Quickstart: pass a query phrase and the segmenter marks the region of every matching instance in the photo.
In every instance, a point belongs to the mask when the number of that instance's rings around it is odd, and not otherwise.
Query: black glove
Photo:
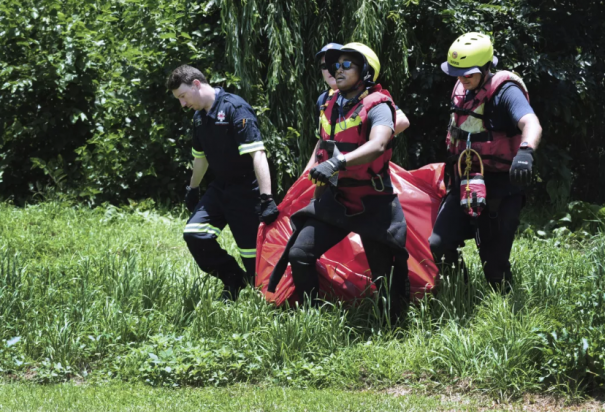
[[[510,179],[513,184],[518,185],[527,185],[531,183],[532,176],[533,154],[533,149],[529,147],[524,148],[520,148],[513,160],[510,170]]]
[[[186,190],[187,190],[185,198],[185,204],[188,210],[192,213],[194,212],[196,207],[199,202],[200,198],[200,191],[199,186],[195,188],[192,188],[188,185]]]
[[[315,185],[319,186],[323,186],[328,183],[333,176],[337,175],[340,170],[345,170],[346,161],[344,161],[344,158],[341,154],[338,159],[336,156],[329,159],[312,168],[309,174],[309,178]]]
[[[270,224],[274,222],[277,218],[279,214],[279,211],[273,199],[267,195],[261,195],[260,216],[259,215],[260,221],[266,224]],[[265,196],[265,199],[262,197]]]

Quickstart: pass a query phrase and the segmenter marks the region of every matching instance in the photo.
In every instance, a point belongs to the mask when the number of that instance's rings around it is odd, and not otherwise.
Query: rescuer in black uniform
[[[223,297],[235,299],[247,282],[253,284],[255,272],[256,240],[259,222],[272,223],[277,217],[279,212],[271,194],[271,181],[265,149],[258,126],[258,121],[250,105],[239,96],[225,92],[222,88],[209,85],[204,75],[194,67],[183,65],[174,70],[167,81],[167,86],[184,107],[195,109],[192,153],[194,158],[192,175],[185,199],[187,207],[192,214],[184,230],[184,238],[199,267],[205,272],[220,279],[224,285]],[[228,223],[246,270],[242,270],[235,259],[219,246],[217,238]],[[199,185],[209,167],[215,177],[200,200]]]

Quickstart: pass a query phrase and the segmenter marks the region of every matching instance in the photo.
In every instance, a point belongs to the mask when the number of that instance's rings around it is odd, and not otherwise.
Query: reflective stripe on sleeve
[[[243,144],[238,147],[239,153],[241,155],[248,153],[250,153],[261,150],[265,150],[264,142],[260,141],[259,142],[255,142],[246,144]]]
[[[197,151],[194,149],[192,149],[192,154],[194,158],[205,158],[206,156],[204,152],[202,151]]]
[[[255,258],[256,256],[256,249],[243,249],[238,247],[238,250],[242,258]]]
[[[220,236],[221,230],[209,224],[205,223],[191,223],[186,225],[184,233],[210,233],[216,236]]]

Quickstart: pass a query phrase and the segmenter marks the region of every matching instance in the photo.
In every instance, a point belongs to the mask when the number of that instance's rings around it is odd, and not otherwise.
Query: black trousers
[[[293,280],[301,302],[306,295],[315,302],[319,288],[319,276],[315,269],[316,260],[320,258],[323,254],[346,237],[351,232],[309,217],[289,253],[289,260],[291,264]],[[393,264],[394,257],[392,252],[388,247],[375,241],[371,241],[366,238],[361,237],[374,282],[381,277],[376,286],[380,288],[382,280],[389,278]],[[404,279],[407,280],[407,272]]]
[[[219,278],[225,283],[241,283],[244,278],[249,282],[254,282],[256,257],[256,241],[259,224],[259,209],[260,205],[259,190],[255,176],[243,177],[236,182],[224,182],[217,179],[211,183],[187,223],[184,233],[184,238],[190,251],[201,270]],[[226,225],[229,225],[245,268],[245,273],[241,269],[234,258],[218,245],[217,238]]]
[[[458,267],[466,273],[464,262],[459,255],[457,249],[465,244],[465,240],[475,238],[478,230],[479,255],[484,268],[485,276],[489,284],[497,288],[503,281],[512,284],[511,266],[509,260],[515,234],[519,224],[519,216],[524,203],[524,195],[520,194],[503,197],[497,210],[490,210],[490,201],[494,205],[494,200],[487,199],[488,206],[477,219],[476,227],[472,223],[472,219],[461,210],[459,196],[452,191],[445,198],[437,217],[429,242],[437,264],[442,270],[453,265]]]

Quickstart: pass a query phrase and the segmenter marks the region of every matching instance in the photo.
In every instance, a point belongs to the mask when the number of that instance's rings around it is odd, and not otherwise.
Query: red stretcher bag
[[[442,199],[445,194],[444,175],[444,164],[431,164],[412,171],[407,171],[394,163],[390,163],[390,171],[393,185],[402,205],[407,225],[407,237],[406,246],[410,256],[408,262],[412,298],[419,298],[434,287],[438,271],[433,259],[428,242]],[[280,214],[277,220],[269,225],[260,224],[257,240],[256,286],[260,288],[266,299],[279,306],[288,300],[292,305],[297,299],[289,265],[274,294],[267,292],[267,285],[274,266],[278,261],[292,232],[289,216],[306,206],[312,198],[315,187],[307,177],[309,171],[305,171],[289,190],[279,206]],[[320,276],[320,290],[337,299],[349,301],[362,297],[371,281],[371,274],[359,236],[353,233],[323,255],[317,262],[316,268]]]

